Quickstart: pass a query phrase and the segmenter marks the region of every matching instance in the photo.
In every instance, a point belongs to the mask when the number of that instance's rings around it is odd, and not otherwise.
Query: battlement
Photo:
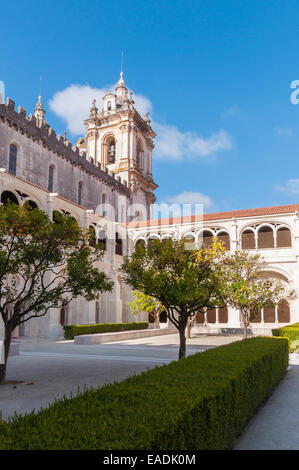
[[[86,172],[99,179],[106,184],[113,187],[122,194],[129,196],[130,192],[126,182],[124,184],[118,179],[116,179],[114,174],[110,175],[106,169],[101,169],[100,164],[97,166],[91,161],[87,160],[86,153],[81,151],[77,148],[73,149],[72,143],[60,135],[56,136],[55,130],[50,127],[48,123],[43,123],[42,126],[38,126],[35,117],[31,114],[27,117],[25,109],[19,106],[17,112],[15,109],[15,102],[11,99],[7,97],[6,104],[0,104],[0,120],[18,132],[37,142],[44,147],[61,157],[69,160],[72,165],[79,166]]]

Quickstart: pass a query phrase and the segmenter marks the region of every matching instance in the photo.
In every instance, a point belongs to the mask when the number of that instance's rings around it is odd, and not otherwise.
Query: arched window
[[[96,239],[96,235],[95,228],[92,224],[90,227],[89,225],[89,244],[91,247],[95,247],[96,245],[97,240]]]
[[[245,230],[242,235],[242,249],[245,250],[251,249],[255,249],[255,243],[254,232],[251,230]]]
[[[135,245],[135,248],[139,246],[139,247],[144,248],[145,248],[145,241],[143,239],[139,239],[139,241],[138,239]]]
[[[202,246],[203,248],[207,248],[211,245],[213,237],[213,234],[209,231],[203,231],[202,236]]]
[[[267,226],[262,226],[258,231],[258,247],[259,249],[270,248],[274,248],[274,235],[273,230],[271,227]]]
[[[216,308],[208,308],[207,311],[207,322],[210,323],[216,323]]]
[[[258,314],[252,321],[252,323],[261,323],[261,312],[260,310]]]
[[[278,322],[281,323],[289,323],[290,321],[290,310],[288,302],[285,300],[281,300],[278,305]]]
[[[18,199],[17,198],[12,192],[8,191],[4,191],[1,195],[1,203],[5,205],[9,201],[18,205],[19,205]]]
[[[196,313],[196,323],[200,324],[204,323],[205,319],[204,313],[200,312]]]
[[[65,325],[66,321],[66,311],[65,307],[62,307],[60,310],[60,324],[61,326]]]
[[[17,155],[17,149],[16,145],[12,144],[10,145],[9,158],[9,173],[16,175],[16,171]]]
[[[218,310],[219,319],[219,323],[228,323],[228,308],[225,306],[221,307],[219,307]]]
[[[54,166],[52,165],[49,166],[48,181],[48,190],[49,192],[53,192],[54,190]]]
[[[62,214],[59,211],[55,210],[53,212],[52,218],[54,223],[60,223],[61,221]]]
[[[264,307],[263,312],[264,318],[264,322],[267,323],[275,323],[275,308],[274,306],[272,307]]]
[[[112,107],[111,105],[111,101],[108,101],[107,104],[107,110],[110,111]]]
[[[26,200],[26,203],[30,209],[37,209],[38,207],[36,203],[34,201],[30,200]]]
[[[217,238],[223,242],[226,250],[230,250],[230,239],[229,234],[223,231],[223,232],[218,233]]]
[[[287,247],[291,247],[292,243],[291,242],[291,234],[290,230],[286,227],[280,227],[277,231],[277,247],[280,248]]]
[[[194,250],[196,249],[195,236],[194,234],[190,233],[184,235],[185,244],[185,248],[190,250]]]
[[[137,167],[142,170],[144,165],[143,164],[143,152],[142,147],[140,142],[138,142],[137,145]]]
[[[82,201],[82,192],[83,184],[81,180],[78,185],[78,204],[81,205]]]
[[[107,247],[106,239],[106,232],[104,230],[100,230],[98,234],[98,244],[101,250],[106,251]]]

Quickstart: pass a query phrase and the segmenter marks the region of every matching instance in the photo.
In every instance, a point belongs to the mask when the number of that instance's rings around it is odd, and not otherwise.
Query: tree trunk
[[[4,346],[4,364],[0,364],[0,385],[4,385],[6,381],[6,377],[7,363],[9,352],[11,340],[11,330],[6,329],[5,333]]]
[[[186,343],[185,330],[186,332],[187,321],[181,321],[179,325],[180,346],[179,351],[179,360],[185,357],[186,355]]]

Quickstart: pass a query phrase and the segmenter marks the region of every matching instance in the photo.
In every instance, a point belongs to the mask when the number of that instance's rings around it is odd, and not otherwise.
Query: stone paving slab
[[[75,345],[74,341],[19,338],[17,341],[20,346],[20,355],[9,357],[7,379],[13,381],[23,381],[19,384],[8,384],[0,387],[0,410],[5,420],[16,412],[22,414],[45,407],[54,402],[55,399],[72,394],[74,395],[85,387],[97,387],[104,384],[122,380],[127,377],[170,362],[178,359],[178,349],[179,339],[178,334],[167,335],[105,344],[83,345]],[[236,337],[217,337],[195,336],[187,341],[187,355],[241,339]]]
[[[294,355],[290,355],[290,365],[287,372],[265,404],[259,408],[257,412],[246,427],[244,431],[235,444],[234,450],[299,450],[299,359],[294,358]]]

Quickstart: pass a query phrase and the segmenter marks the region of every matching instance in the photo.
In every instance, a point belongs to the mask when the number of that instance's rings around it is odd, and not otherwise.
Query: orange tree
[[[279,280],[272,278],[263,278],[263,271],[265,270],[266,264],[259,254],[251,255],[247,252],[243,251],[237,251],[224,259],[222,270],[223,281],[222,285],[223,301],[228,305],[240,311],[243,325],[243,337],[247,339],[247,331],[250,324],[258,315],[261,309],[265,307],[272,307],[282,299],[290,299],[295,297],[294,291],[287,289]]]
[[[224,250],[222,243],[214,239],[211,247],[198,250],[187,250],[184,240],[177,241],[170,239],[161,241],[153,239],[148,247],[137,246],[135,252],[130,256],[125,257],[122,266],[125,282],[134,289],[154,298],[164,306],[169,319],[178,330],[180,338],[179,359],[185,357],[186,351],[186,342],[185,331],[189,319],[199,312],[203,312],[205,308],[218,305],[220,301],[221,267],[221,261]]]
[[[11,203],[0,207],[0,312],[4,326],[4,364],[0,364],[0,385],[5,383],[7,361],[13,329],[33,318],[44,316],[51,307],[59,308],[78,296],[82,296],[88,300],[94,300],[102,291],[112,291],[113,283],[106,275],[95,267],[94,263],[101,259],[102,253],[99,249],[89,247],[89,233],[81,229],[75,219],[67,215],[58,215],[53,223],[44,212],[37,209],[32,210],[26,205],[20,207]]]

